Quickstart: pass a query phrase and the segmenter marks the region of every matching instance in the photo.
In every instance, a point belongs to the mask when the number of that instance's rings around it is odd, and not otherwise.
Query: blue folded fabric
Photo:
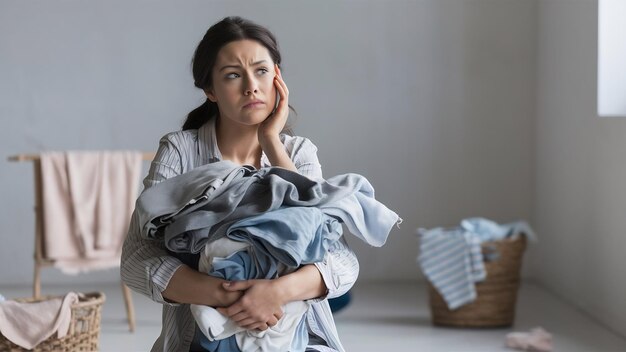
[[[241,220],[233,224],[227,231],[227,237],[233,240],[250,243],[259,257],[261,253],[290,267],[297,267],[302,264],[308,264],[322,261],[329,246],[340,238],[343,230],[339,221],[323,213],[320,209],[313,207],[286,207]]]
[[[251,279],[272,279],[277,277],[278,269],[276,262],[266,256],[262,256],[254,260],[248,250],[236,252],[227,258],[214,258],[210,275],[230,281],[237,281]]]
[[[418,229],[421,238],[418,262],[424,274],[447,303],[449,309],[453,310],[472,302],[476,299],[475,283],[482,281],[486,278],[486,274],[481,246],[482,242],[495,241],[523,234],[536,241],[536,235],[527,223],[522,221],[501,225],[484,218],[469,218],[463,220],[460,227],[448,228]],[[492,253],[491,261],[498,257],[500,253]]]
[[[234,335],[226,339],[210,341],[202,332],[196,324],[196,330],[194,336],[194,341],[191,345],[196,345],[201,347],[203,351],[214,352],[240,352],[236,339]]]

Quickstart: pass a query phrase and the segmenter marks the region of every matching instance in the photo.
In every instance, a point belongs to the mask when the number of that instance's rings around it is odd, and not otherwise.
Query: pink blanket
[[[54,261],[55,266],[68,273],[119,266],[122,245],[127,232],[138,189],[142,156],[141,152],[121,151],[101,152],[78,151],[74,152],[45,152],[41,154],[41,171],[43,214],[43,241],[44,257]]]

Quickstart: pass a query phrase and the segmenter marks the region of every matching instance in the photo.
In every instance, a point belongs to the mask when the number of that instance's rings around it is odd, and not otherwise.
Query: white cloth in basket
[[[71,305],[79,301],[78,295],[74,292],[70,292],[63,297],[56,298],[33,303],[26,303],[9,300],[0,302],[0,333],[6,338],[15,344],[26,349],[32,349],[40,343],[50,337],[56,332],[58,338],[62,338],[67,334],[71,320]]]

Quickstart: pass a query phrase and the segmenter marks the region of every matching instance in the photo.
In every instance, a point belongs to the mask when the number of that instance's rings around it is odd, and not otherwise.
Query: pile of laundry
[[[425,276],[442,296],[450,310],[456,309],[475,300],[477,296],[476,292],[475,283],[485,280],[487,275],[484,264],[485,260],[489,261],[496,260],[499,255],[497,251],[490,252],[488,258],[484,257],[481,248],[482,242],[497,241],[522,235],[536,241],[536,234],[524,220],[501,225],[484,218],[469,218],[461,221],[460,226],[451,228],[418,229],[418,233],[421,237],[419,254],[417,259]]]
[[[323,261],[326,250],[341,238],[344,224],[350,233],[372,246],[381,247],[386,241],[390,230],[402,221],[399,216],[374,198],[374,189],[364,176],[356,174],[337,175],[326,180],[312,180],[295,172],[277,167],[257,169],[225,160],[201,166],[184,174],[168,179],[145,190],[137,200],[134,216],[140,226],[136,229],[144,239],[159,241],[171,252],[184,255],[200,253],[199,270],[213,276],[228,280],[271,279],[293,271],[301,265]],[[191,309],[198,326],[207,339],[203,344],[213,350],[304,350],[308,342],[305,318],[308,302],[291,302],[289,307],[283,307],[285,314],[276,326],[261,332],[245,330],[211,307],[192,305]]]

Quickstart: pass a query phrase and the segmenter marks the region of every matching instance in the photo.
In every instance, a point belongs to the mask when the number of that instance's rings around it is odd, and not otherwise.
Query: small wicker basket
[[[520,279],[520,270],[524,251],[526,247],[526,236],[521,235],[514,239],[508,239],[483,243],[481,247],[484,255],[494,248],[499,254],[498,259],[484,262],[488,278],[482,282],[476,283],[477,299],[471,303],[462,306],[454,310],[450,310],[442,297],[429,282],[430,309],[433,324],[441,326],[486,328],[491,327],[504,327],[513,325],[515,314],[515,308]]]
[[[69,329],[67,335],[62,338],[57,338],[56,333],[39,344],[32,350],[27,350],[16,345],[0,334],[0,351],[8,351],[12,352],[23,351],[50,352],[99,351],[99,339],[102,307],[105,300],[105,293],[97,292],[91,293],[79,294],[79,301],[71,306],[71,320]],[[51,296],[44,296],[36,299],[32,298],[28,298],[14,299],[19,302],[38,302],[59,297]]]

